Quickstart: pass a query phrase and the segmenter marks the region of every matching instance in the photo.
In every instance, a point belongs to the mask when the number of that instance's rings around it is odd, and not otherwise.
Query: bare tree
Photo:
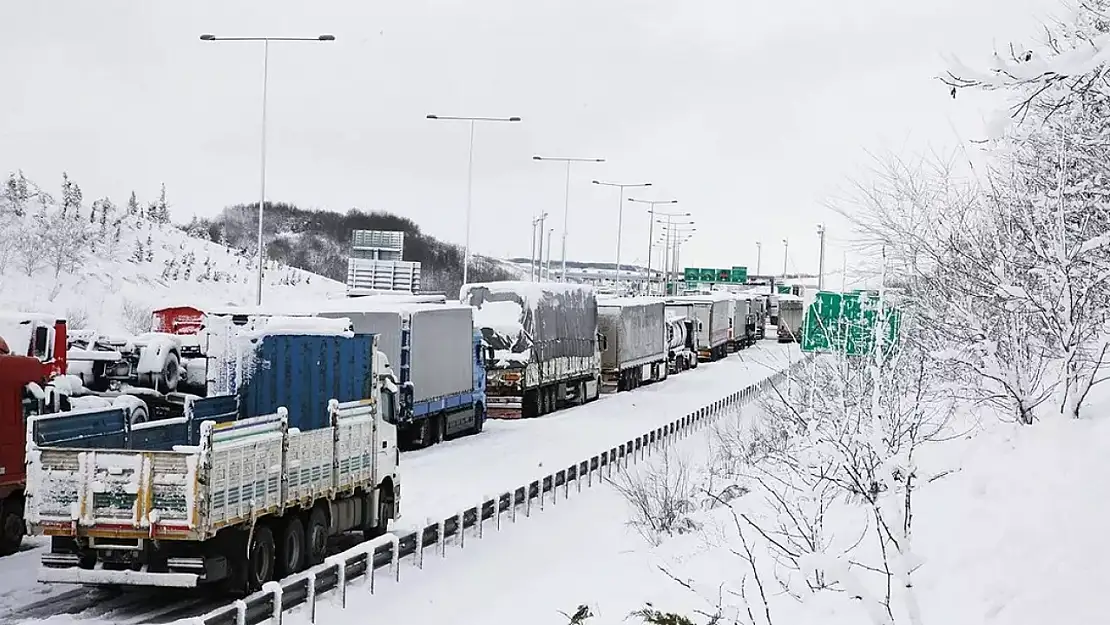
[[[696,508],[695,497],[696,493],[689,460],[678,455],[673,448],[667,447],[651,462],[640,465],[620,466],[615,476],[608,480],[631,506],[631,518],[629,522],[652,545],[660,545],[665,537],[691,532],[698,526],[689,517]]]

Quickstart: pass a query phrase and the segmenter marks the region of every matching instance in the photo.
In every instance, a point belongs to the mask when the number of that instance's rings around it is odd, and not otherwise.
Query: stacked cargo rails
[[[133,427],[122,410],[86,410],[31,418],[27,427],[28,469],[27,521],[32,533],[51,537],[51,552],[43,556],[38,579],[49,582],[128,586],[189,587],[211,584],[231,593],[253,592],[267,582],[324,561],[329,536],[356,530],[374,537],[387,531],[389,521],[399,517],[400,486],[395,421],[397,386],[375,336],[350,333],[348,321],[332,321],[315,329],[271,327],[242,337],[246,343],[237,351],[244,374],[237,395],[189,400],[183,417]]]
[[[729,311],[732,295],[721,291],[707,294],[667,298],[668,306],[685,306],[689,317],[696,320],[695,344],[699,360],[706,362],[716,361],[726,356],[729,326]]]
[[[601,380],[603,391],[628,391],[646,383],[665,380],[669,373],[666,313],[665,302],[660,298],[641,297],[637,298],[605,298],[598,303],[598,322],[601,356]]]
[[[552,412],[564,406],[597,400],[600,390],[600,355],[598,338],[597,303],[592,286],[577,284],[506,281],[463,285],[460,292],[460,302],[474,306],[475,327],[482,332],[483,345],[487,350],[487,410],[491,417],[534,417]]]
[[[426,447],[454,437],[481,432],[486,418],[486,378],[485,351],[482,347],[481,333],[474,329],[474,308],[460,304],[393,304],[370,297],[322,303],[313,313],[321,317],[349,318],[356,333],[378,334],[381,349],[396,366],[401,392],[398,426],[402,449]]]
[[[699,366],[694,341],[693,321],[676,312],[668,305],[665,309],[667,316],[668,365],[670,374],[674,374]]]

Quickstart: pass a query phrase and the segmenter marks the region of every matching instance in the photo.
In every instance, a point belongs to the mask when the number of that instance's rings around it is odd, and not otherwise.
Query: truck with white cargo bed
[[[51,536],[50,552],[42,557],[40,581],[102,585],[180,587],[212,585],[225,592],[242,593],[324,561],[329,535],[355,530],[374,537],[387,531],[389,521],[399,517],[400,485],[395,421],[397,388],[386,357],[378,351],[376,336],[351,333],[349,320],[315,320],[314,326],[273,321],[262,331],[242,335],[236,349],[239,387],[234,395],[187,399],[183,417],[132,425],[122,409],[82,410],[32,417],[27,424],[26,522],[31,534]]]
[[[727,343],[729,339],[729,313],[732,297],[728,292],[713,292],[708,294],[672,297],[667,299],[667,305],[676,311],[681,310],[689,317],[697,320],[695,342],[699,359],[704,362],[719,360],[727,355]]]
[[[549,413],[567,405],[584,403],[597,399],[600,391],[600,356],[598,340],[598,307],[593,287],[577,284],[506,281],[462,285],[459,301],[474,307],[474,325],[482,334],[483,347],[487,350],[487,409],[491,417],[533,417]]]
[[[474,329],[473,308],[463,304],[392,303],[367,297],[348,300],[337,300],[320,304],[313,310],[319,317],[350,318],[355,333],[371,333],[379,336],[379,347],[396,367],[400,389],[398,432],[402,449],[425,447],[456,436],[482,432],[486,413],[485,389],[486,385],[485,352],[482,348],[481,334]]]
[[[641,297],[637,298],[605,298],[598,302],[598,324],[601,347],[601,370],[602,388],[607,392],[632,390],[643,384],[666,379],[669,373],[667,364],[668,351],[665,302],[661,298]]]

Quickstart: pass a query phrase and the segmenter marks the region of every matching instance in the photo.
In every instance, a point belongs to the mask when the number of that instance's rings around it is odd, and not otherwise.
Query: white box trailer
[[[603,389],[620,391],[631,390],[643,384],[666,379],[668,372],[667,361],[668,351],[665,301],[659,298],[642,297],[638,298],[603,298],[598,301],[598,326],[600,337],[602,385]]]
[[[485,418],[485,371],[480,339],[474,328],[472,307],[460,304],[408,303],[378,302],[369,297],[321,303],[314,312],[317,316],[350,319],[355,333],[378,334],[380,348],[397,371],[402,389],[402,399],[398,424],[402,449],[425,447],[457,435],[480,432]]]
[[[793,295],[781,294],[778,298],[779,311],[777,329],[777,337],[779,343],[796,342],[801,342],[802,325],[804,318],[804,303],[802,297]]]
[[[727,343],[729,339],[729,311],[732,295],[725,292],[714,292],[709,294],[674,297],[667,299],[668,305],[687,305],[693,317],[697,319],[696,347],[700,361],[715,361],[727,356]]]

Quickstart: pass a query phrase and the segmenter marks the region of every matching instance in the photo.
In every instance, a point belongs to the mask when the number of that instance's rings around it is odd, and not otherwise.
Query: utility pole
[[[819,265],[818,286],[818,290],[823,290],[824,284],[825,251],[826,237],[826,229],[823,223],[817,226],[817,230],[819,237]]]

